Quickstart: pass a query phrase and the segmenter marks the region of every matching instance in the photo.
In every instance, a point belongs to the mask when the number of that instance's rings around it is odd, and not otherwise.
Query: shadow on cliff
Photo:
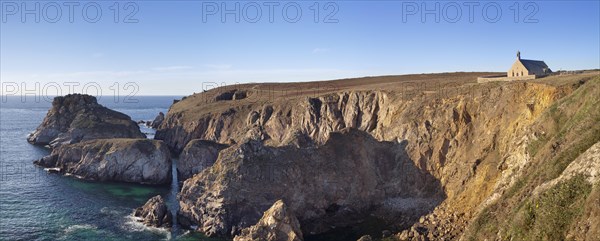
[[[379,179],[375,189],[383,192],[383,197],[365,211],[356,213],[340,212],[343,207],[334,203],[327,208],[325,217],[318,218],[318,220],[301,220],[301,225],[306,241],[355,241],[365,234],[377,239],[382,238],[382,233],[386,230],[395,233],[407,228],[418,222],[420,217],[429,213],[445,199],[446,195],[440,182],[426,170],[419,168],[409,156],[407,150],[408,140],[403,140],[398,142],[384,141],[379,141],[366,132],[352,129],[349,134],[334,132],[327,143],[319,149],[326,150],[342,160],[357,157],[351,154],[363,150],[349,149],[358,143],[349,143],[345,140],[339,140],[350,136],[360,136],[361,141],[357,144],[367,147],[368,156],[372,157],[373,166],[364,168],[374,168],[376,175]],[[318,234],[310,234],[316,230],[322,229],[314,226],[329,226],[331,230]],[[346,223],[340,223],[339,219],[350,221]],[[349,141],[359,141],[351,137]]]
[[[331,134],[323,145],[315,145],[306,134],[299,134],[290,139],[285,146],[266,146],[261,141],[250,140],[225,149],[219,153],[219,158],[211,168],[186,181],[180,194],[182,208],[179,217],[187,226],[198,225],[198,230],[207,230],[209,235],[234,235],[242,228],[255,224],[274,202],[281,199],[291,208],[298,219],[307,241],[316,240],[356,240],[360,235],[371,234],[375,237],[381,237],[381,230],[398,231],[411,225],[421,216],[433,210],[446,196],[439,181],[426,171],[419,168],[407,153],[407,141],[394,142],[377,140],[367,132],[351,128],[346,128]],[[220,193],[216,198],[212,193]]]

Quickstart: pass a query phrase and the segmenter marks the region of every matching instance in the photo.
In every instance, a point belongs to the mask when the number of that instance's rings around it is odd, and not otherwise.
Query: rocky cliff
[[[100,139],[71,144],[66,144],[54,149],[50,155],[34,162],[36,164],[47,168],[51,168],[61,173],[70,174],[83,179],[101,181],[111,181],[128,182],[148,184],[166,184],[171,182],[171,169],[172,171],[170,152],[166,145],[160,141],[144,139]]]
[[[35,131],[29,135],[27,139],[30,143],[40,145],[48,145],[55,147],[65,144],[71,144],[83,141],[96,139],[119,138],[146,138],[137,125],[130,117],[122,113],[111,110],[97,103],[96,98],[92,96],[79,94],[72,94],[62,97],[55,97],[51,107],[43,121]]]
[[[498,230],[485,225],[494,221],[485,215],[502,206],[511,207],[530,201],[531,192],[536,187],[555,178],[577,156],[585,151],[600,138],[597,127],[590,124],[597,120],[597,91],[600,80],[595,72],[569,76],[555,76],[533,81],[475,84],[475,78],[483,73],[465,73],[380,77],[300,84],[252,84],[237,86],[232,90],[220,88],[188,97],[172,106],[156,136],[178,153],[194,138],[230,145],[220,152],[214,165],[193,176],[184,183],[180,197],[182,222],[211,235],[234,235],[244,228],[256,223],[273,202],[282,198],[297,215],[305,235],[322,233],[334,227],[351,226],[368,214],[384,213],[398,217],[393,231],[404,237],[428,239],[493,236],[507,237],[516,230],[510,228]],[[542,172],[545,163],[552,166],[553,173]],[[497,223],[509,220],[509,213],[498,217]],[[585,193],[589,193],[586,184],[577,183]],[[238,92],[245,93],[237,98],[229,97]],[[551,229],[538,227],[535,232]]]

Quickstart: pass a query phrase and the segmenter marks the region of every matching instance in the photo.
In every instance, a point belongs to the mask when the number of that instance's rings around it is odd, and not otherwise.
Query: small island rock
[[[133,216],[139,218],[138,222],[139,221],[144,223],[145,225],[153,227],[171,227],[172,223],[172,216],[167,207],[163,198],[159,195],[157,195],[148,200],[143,206],[136,209]]]
[[[83,141],[97,139],[120,138],[147,138],[140,130],[138,125],[127,115],[107,108],[97,103],[97,99],[93,96],[80,94],[72,94],[62,97],[55,97],[51,107],[43,121],[34,132],[29,135],[27,139],[30,143],[38,145],[49,145],[54,148],[64,144],[71,144]]]

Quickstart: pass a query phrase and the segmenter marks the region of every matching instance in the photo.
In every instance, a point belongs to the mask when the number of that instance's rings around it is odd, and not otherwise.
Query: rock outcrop
[[[191,177],[195,174],[199,173],[205,169],[210,167],[214,164],[217,159],[219,152],[223,149],[227,147],[227,145],[216,143],[211,141],[199,140],[195,139],[188,143],[181,154],[178,161],[177,166],[178,179],[183,181]]]
[[[165,184],[170,183],[172,166],[170,155],[170,151],[164,143],[160,141],[144,139],[99,139],[72,144],[64,145],[54,149],[51,154],[41,159],[34,162],[37,165],[56,170],[61,173],[73,175],[87,180],[127,182],[149,184]]]
[[[165,117],[163,112],[159,112],[159,113],[155,118],[150,124],[149,126],[154,129],[156,129],[160,127],[160,126],[163,122]]]
[[[279,200],[274,203],[272,207],[265,211],[262,217],[257,224],[254,225],[241,231],[241,234],[235,237],[233,241],[303,241],[303,236],[301,231],[299,222],[282,200]]]
[[[363,132],[355,129],[345,129],[340,132],[333,132],[323,146],[297,147],[293,145],[278,147],[268,147],[259,141],[253,140],[222,150],[215,165],[185,181],[179,196],[181,209],[178,216],[208,235],[235,235],[242,229],[256,223],[264,212],[275,202],[280,199],[284,200],[302,224],[303,231],[310,233],[320,233],[328,230],[333,226],[343,227],[359,222],[368,215],[368,211],[388,198],[401,197],[417,197],[441,200],[443,195],[438,182],[430,175],[419,170],[410,160],[405,152],[406,143],[380,142]]]
[[[163,198],[159,195],[157,195],[148,200],[143,206],[136,209],[133,215],[141,222],[148,226],[155,227],[171,227],[172,223],[172,216],[167,207]]]
[[[591,185],[600,182],[600,141],[592,146],[579,156],[572,162],[567,166],[560,176],[537,187],[533,192],[534,195],[538,195],[548,189],[557,185],[558,183],[566,181],[578,175],[583,175]]]
[[[97,139],[120,138],[147,138],[140,130],[138,125],[128,116],[122,113],[111,110],[97,103],[96,98],[92,96],[79,94],[72,94],[62,97],[55,97],[51,108],[43,121],[35,131],[29,135],[27,139],[30,143],[38,145],[48,145],[55,147],[65,144],[71,144],[83,141]]]

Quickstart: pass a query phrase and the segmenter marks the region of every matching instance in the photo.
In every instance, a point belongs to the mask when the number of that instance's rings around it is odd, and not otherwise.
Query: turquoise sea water
[[[19,97],[3,98],[0,104],[0,240],[210,240],[197,233],[182,230],[175,226],[172,230],[147,228],[131,220],[130,215],[133,209],[142,205],[152,196],[159,194],[166,198],[170,209],[174,212],[177,208],[176,196],[177,186],[151,186],[117,183],[105,183],[89,182],[55,174],[51,174],[33,165],[32,161],[50,153],[48,149],[31,145],[26,141],[26,136],[40,124],[52,104],[43,100],[36,102],[30,95],[24,103]],[[108,107],[127,114],[134,120],[151,120],[161,111],[166,113],[173,100],[180,97],[143,97],[137,97],[139,103],[115,103],[113,98],[101,98],[99,102]],[[154,131],[143,126],[141,130],[152,137]]]

